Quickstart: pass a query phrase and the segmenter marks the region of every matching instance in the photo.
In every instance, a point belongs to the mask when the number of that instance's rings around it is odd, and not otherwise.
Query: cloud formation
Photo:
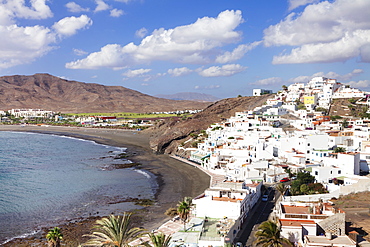
[[[87,12],[91,10],[88,8],[84,8],[77,4],[78,3],[73,2],[69,2],[64,6],[66,6],[69,12],[78,13],[83,12]]]
[[[363,73],[363,70],[361,69],[354,69],[354,70],[346,74],[344,74],[342,75],[331,71],[326,73],[324,72],[317,72],[310,76],[300,76],[293,78],[289,79],[288,82],[293,83],[306,83],[315,77],[322,77],[334,79],[337,79],[338,82],[344,82],[350,80],[351,80],[355,77]]]
[[[199,90],[207,89],[208,90],[217,89],[221,87],[220,85],[212,85],[202,86],[198,85],[194,87],[194,89]]]
[[[368,18],[368,13],[363,9],[370,9],[370,1],[358,0],[338,0],[331,2],[325,1],[307,6],[302,13],[290,13],[284,20],[277,24],[271,26],[264,30],[264,46],[299,46],[288,52],[273,57],[273,64],[297,63],[320,63],[344,61],[356,57],[360,57],[366,62],[370,56],[367,48],[370,43],[370,18]]]
[[[26,6],[24,1],[19,0],[15,1],[0,1],[0,25],[5,25],[14,24],[15,18],[34,19],[39,20],[48,18],[53,16],[52,12],[48,5],[46,5],[46,0],[29,0],[30,6]]]
[[[110,12],[110,16],[113,17],[118,17],[124,14],[123,10],[116,9],[112,9]]]
[[[319,2],[319,0],[290,0],[288,1],[289,7],[289,11],[290,11],[297,8],[301,6],[304,6],[308,4]]]
[[[62,19],[53,25],[53,27],[55,30],[59,35],[68,36],[74,35],[79,29],[87,28],[92,25],[92,20],[88,17],[86,15],[82,15],[79,17],[73,17],[75,16],[70,17],[66,17]]]
[[[210,54],[217,53],[216,49],[236,42],[240,40],[241,36],[240,32],[235,31],[236,27],[243,22],[241,11],[226,10],[220,13],[216,18],[204,17],[191,24],[166,30],[162,28],[154,30],[151,35],[145,37],[138,46],[133,43],[122,46],[118,44],[109,44],[101,48],[100,51],[92,53],[83,59],[72,62],[66,64],[66,67],[72,69],[93,69],[105,67],[121,67],[139,64],[149,63],[153,61],[169,61],[179,63],[185,63],[202,64],[209,63],[215,60]]]
[[[138,38],[142,38],[145,37],[148,32],[149,31],[145,28],[142,28],[140,29],[135,32],[135,36],[140,37]]]
[[[279,77],[272,77],[270,78],[262,79],[257,81],[253,83],[250,84],[254,85],[270,85],[279,84],[283,82],[283,79]]]
[[[361,80],[359,81],[351,81],[347,84],[351,85],[351,87],[358,88],[369,88],[370,86],[370,80]]]
[[[175,77],[182,76],[189,74],[193,71],[191,70],[190,69],[186,67],[182,67],[182,68],[169,69],[168,71],[168,75],[169,74]]]
[[[249,51],[253,49],[260,44],[261,44],[261,41],[257,41],[259,42],[254,42],[250,44],[244,44],[240,45],[231,52],[228,52],[228,51],[221,55],[217,56],[216,61],[218,63],[227,63],[235,61],[240,59]]]
[[[80,29],[91,26],[91,21],[88,17],[83,15],[79,17],[67,17],[62,19],[55,23],[51,28],[39,25],[29,26],[21,26],[17,24],[17,20],[21,18],[26,19],[33,19],[37,20],[49,18],[54,15],[46,4],[46,0],[31,0],[29,6],[25,6],[25,1],[13,0],[15,1],[0,1],[0,35],[1,39],[0,46],[0,68],[9,68],[18,65],[32,62],[37,58],[46,54],[51,50],[56,49],[55,45],[61,38],[73,35]]]
[[[123,76],[131,78],[136,77],[140,77],[150,72],[152,70],[150,69],[138,69],[136,70],[129,70],[125,72],[122,74]]]
[[[94,12],[98,12],[102,11],[109,10],[111,7],[102,0],[95,0],[95,2],[97,5],[94,11]]]
[[[247,68],[237,64],[226,64],[228,65],[218,66],[213,66],[209,68],[199,71],[198,74],[204,77],[218,77],[222,76],[222,77],[226,76],[230,76],[241,72],[245,70]]]

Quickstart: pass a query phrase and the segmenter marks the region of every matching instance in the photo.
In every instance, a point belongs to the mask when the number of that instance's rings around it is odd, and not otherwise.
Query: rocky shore
[[[176,206],[177,202],[186,196],[194,197],[202,193],[209,185],[210,177],[196,168],[172,158],[167,155],[157,155],[153,153],[149,146],[150,133],[123,130],[69,127],[43,126],[30,126],[0,125],[0,131],[20,131],[69,136],[88,140],[92,140],[98,143],[107,145],[127,148],[129,159],[135,163],[139,163],[141,169],[147,170],[156,175],[157,182],[159,187],[154,204],[134,212],[134,222],[136,226],[143,227],[149,231],[158,227],[164,222],[170,218],[163,213],[169,208]],[[103,216],[93,216],[88,218],[72,219],[66,223],[61,223],[60,227],[64,235],[62,246],[75,246],[86,241],[81,235],[89,233],[91,228],[97,219]],[[4,247],[16,246],[20,247],[25,246],[46,246],[45,232],[49,229],[45,229],[41,232],[33,236],[26,238],[16,239],[3,245]]]

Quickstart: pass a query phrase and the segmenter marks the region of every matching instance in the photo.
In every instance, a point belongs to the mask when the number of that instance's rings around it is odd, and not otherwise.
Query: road
[[[269,192],[268,202],[264,202],[260,200],[252,209],[245,222],[242,229],[237,236],[234,242],[242,242],[243,246],[250,247],[255,246],[253,242],[255,241],[254,233],[258,230],[258,226],[264,221],[268,220],[269,216],[272,212],[275,205],[275,195],[279,197],[279,192],[275,191],[271,186]]]

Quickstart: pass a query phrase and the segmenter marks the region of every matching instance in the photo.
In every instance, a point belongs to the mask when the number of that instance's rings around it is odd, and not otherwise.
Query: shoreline
[[[31,132],[36,133],[68,136],[86,140],[90,140],[102,144],[117,147],[122,147],[126,148],[129,155],[128,159],[141,164],[141,168],[150,172],[155,175],[158,186],[158,190],[155,196],[155,204],[134,212],[134,220],[135,226],[143,227],[149,231],[157,228],[166,221],[171,219],[163,213],[169,208],[176,206],[177,202],[181,200],[186,196],[194,197],[204,192],[205,189],[209,187],[210,178],[207,174],[195,167],[175,159],[163,154],[158,155],[153,153],[149,146],[149,140],[150,134],[143,132],[115,129],[105,129],[80,127],[38,126],[0,125],[0,131]],[[75,246],[87,240],[81,237],[84,234],[90,233],[90,229],[99,217],[94,216],[83,219],[75,219],[70,222],[59,225],[64,235],[63,243],[69,246]],[[28,238],[16,239],[5,244],[2,246],[39,246],[36,244],[46,243],[45,236],[41,233]]]

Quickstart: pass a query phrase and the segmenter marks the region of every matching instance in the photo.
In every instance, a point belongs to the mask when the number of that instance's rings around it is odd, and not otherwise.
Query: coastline
[[[209,187],[210,178],[208,175],[197,168],[172,158],[167,155],[158,155],[153,153],[149,146],[149,140],[150,134],[142,132],[114,129],[106,129],[75,127],[43,126],[0,125],[0,131],[6,131],[29,132],[68,136],[87,140],[91,140],[101,144],[118,147],[126,147],[129,155],[129,159],[135,162],[142,164],[141,168],[155,174],[158,187],[155,204],[135,212],[134,217],[135,226],[143,227],[149,231],[158,227],[170,218],[163,213],[168,209],[176,206],[177,202],[186,196],[194,197],[204,192],[205,189]],[[76,246],[86,240],[81,236],[88,233],[98,217],[90,217],[85,219],[75,219],[68,223],[60,225],[64,236],[64,243],[68,246]],[[2,246],[40,246],[37,244],[46,243],[45,236],[41,233],[28,238],[15,239]]]

